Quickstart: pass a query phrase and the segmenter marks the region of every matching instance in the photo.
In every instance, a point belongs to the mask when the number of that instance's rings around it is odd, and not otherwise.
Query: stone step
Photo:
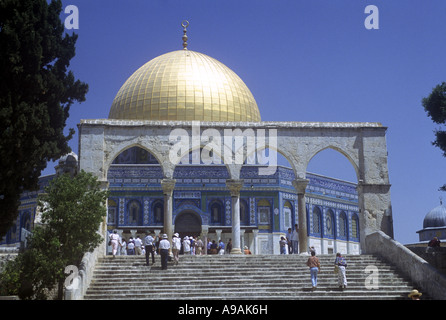
[[[178,280],[185,279],[191,280],[200,279],[212,280],[213,279],[219,280],[228,279],[241,279],[248,277],[249,280],[255,279],[257,280],[266,279],[270,280],[279,277],[278,279],[288,279],[291,281],[309,277],[310,275],[309,271],[298,271],[287,274],[281,273],[275,273],[265,274],[249,272],[244,273],[235,271],[217,275],[209,272],[200,272],[199,270],[195,270],[189,273],[185,272],[180,273],[176,272],[163,272],[158,273],[154,272],[150,273],[146,272],[133,273],[105,272],[95,272],[95,279],[116,279],[116,281],[127,279],[144,279],[151,280],[156,278],[161,280],[172,279]],[[356,270],[354,271],[347,271],[348,277],[353,280],[356,279],[363,280],[369,277],[369,274]],[[407,279],[392,272],[381,272],[377,275],[381,280],[396,279],[406,280]],[[336,275],[331,271],[322,271],[318,273],[318,279],[331,278],[336,278]]]
[[[177,266],[170,262],[167,270],[161,270],[159,256],[154,265],[146,266],[144,256],[129,256],[105,257],[100,260],[95,270],[93,280],[84,298],[89,299],[196,299],[251,299],[255,300],[296,299],[407,299],[407,293],[413,288],[408,280],[398,273],[397,269],[372,255],[347,256],[348,266],[347,270],[348,288],[341,291],[337,286],[337,276],[333,272],[334,255],[323,255],[319,256],[323,268],[318,275],[318,288],[312,292],[309,272],[306,262],[309,256],[292,255],[239,256],[233,255],[191,256],[180,256],[180,262]],[[379,271],[379,289],[368,290],[365,286],[366,280],[370,273],[365,273],[365,266],[374,265]],[[172,292],[189,292],[185,297],[178,294],[172,295]]]
[[[318,288],[313,291],[310,289],[297,292],[280,292],[280,295],[276,292],[255,292],[251,291],[243,292],[201,292],[200,293],[190,292],[186,294],[181,294],[176,290],[165,292],[159,292],[151,295],[143,292],[141,293],[132,291],[113,294],[109,291],[101,293],[88,293],[88,299],[113,300],[124,300],[128,299],[135,300],[161,300],[165,299],[172,300],[246,300],[275,300],[277,299],[282,300],[293,299],[291,300],[308,299],[322,300],[320,299],[339,300],[398,300],[407,299],[407,291],[394,293],[382,291],[374,291],[368,292],[351,290],[337,291],[327,291],[322,288]]]
[[[263,283],[262,287],[258,288],[260,284],[228,282],[230,283],[214,282],[210,282],[204,281],[200,283],[194,282],[183,282],[167,283],[163,282],[151,283],[138,283],[132,282],[114,283],[113,290],[127,290],[128,288],[137,289],[143,289],[164,288],[169,287],[173,284],[180,286],[185,289],[194,288],[204,289],[237,288],[242,284],[244,288],[257,289],[263,289],[267,288],[269,290],[273,289],[294,290],[298,290],[310,284],[309,278],[304,281],[289,283],[278,282],[272,283]],[[380,284],[377,289],[382,290],[398,290],[412,288],[406,283],[396,283],[394,284],[388,283],[386,284]],[[318,280],[318,287],[337,289],[337,281],[324,281]],[[349,289],[366,290],[370,290],[366,288],[364,283],[355,283],[349,281],[348,285]],[[103,283],[95,283],[94,287],[88,289],[92,291],[102,290],[110,288],[109,284]]]

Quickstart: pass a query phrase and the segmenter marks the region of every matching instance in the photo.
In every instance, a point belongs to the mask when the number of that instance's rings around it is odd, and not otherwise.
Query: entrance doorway
[[[175,232],[179,234],[180,238],[182,239],[186,236],[193,236],[193,237],[201,235],[201,229],[202,223],[201,218],[199,214],[195,212],[190,210],[186,210],[178,214],[175,220]]]

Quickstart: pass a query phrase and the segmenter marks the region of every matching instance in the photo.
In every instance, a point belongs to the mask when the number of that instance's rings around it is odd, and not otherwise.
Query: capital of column
[[[175,186],[176,180],[174,179],[162,179],[161,182],[161,186],[164,194],[170,195],[171,196]]]
[[[101,190],[107,190],[109,188],[109,184],[110,184],[108,180],[99,180]]]
[[[238,196],[240,195],[240,191],[244,184],[244,180],[240,179],[230,179],[226,180],[226,185],[228,188],[230,192],[231,196]]]
[[[293,186],[296,190],[298,195],[299,194],[305,194],[305,191],[307,186],[309,182],[309,180],[307,179],[296,179],[292,181]]]

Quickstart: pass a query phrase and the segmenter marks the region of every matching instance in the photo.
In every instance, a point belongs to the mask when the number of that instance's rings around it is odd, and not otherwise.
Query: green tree
[[[100,183],[92,174],[82,171],[73,178],[67,174],[56,177],[45,190],[47,192],[39,197],[39,205],[42,209],[42,227],[36,227],[30,240],[30,246],[15,262],[15,267],[8,270],[14,269],[19,275],[10,274],[3,276],[4,281],[1,286],[10,288],[10,294],[18,294],[23,299],[45,299],[48,291],[58,284],[58,298],[61,299],[63,295],[63,286],[66,276],[63,271],[67,265],[79,265],[85,252],[91,252],[101,243],[102,238],[98,232],[100,225],[104,220],[106,214],[105,203],[108,195],[107,191],[101,189]],[[15,282],[16,286],[8,283],[7,278]]]
[[[76,79],[72,72],[68,70],[69,64],[75,53],[76,34],[69,35],[64,32],[64,25],[60,18],[62,4],[60,0],[53,0],[49,3],[45,0],[0,0],[0,157],[1,161],[0,172],[0,238],[4,236],[16,218],[20,195],[23,190],[36,190],[38,186],[38,178],[49,160],[54,161],[71,151],[68,144],[75,131],[70,128],[66,136],[64,130],[71,106],[75,101],[83,102],[89,86]]]
[[[422,104],[429,117],[433,120],[434,123],[441,124],[446,124],[446,82],[442,82],[442,84],[435,86],[429,96],[422,99]],[[436,139],[431,143],[435,146],[440,148],[443,152],[443,156],[446,156],[446,130],[436,129],[435,134]],[[446,191],[446,184],[439,189]]]

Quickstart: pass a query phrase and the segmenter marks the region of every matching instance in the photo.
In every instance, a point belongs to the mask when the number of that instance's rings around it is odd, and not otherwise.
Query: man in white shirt
[[[141,255],[141,251],[142,241],[138,235],[135,240],[135,247],[136,255]]]
[[[146,237],[144,238],[145,252],[146,261],[146,265],[149,265],[150,255],[152,256],[152,264],[156,263],[155,262],[154,250],[153,245],[154,239],[151,234],[147,233]]]
[[[189,255],[191,254],[190,249],[191,248],[190,245],[190,241],[188,236],[186,236],[183,240],[183,252],[185,255]]]
[[[161,258],[161,262],[162,270],[167,270],[168,254],[169,256],[170,242],[169,243],[168,238],[167,234],[163,234],[162,239],[160,242],[159,246]]]

